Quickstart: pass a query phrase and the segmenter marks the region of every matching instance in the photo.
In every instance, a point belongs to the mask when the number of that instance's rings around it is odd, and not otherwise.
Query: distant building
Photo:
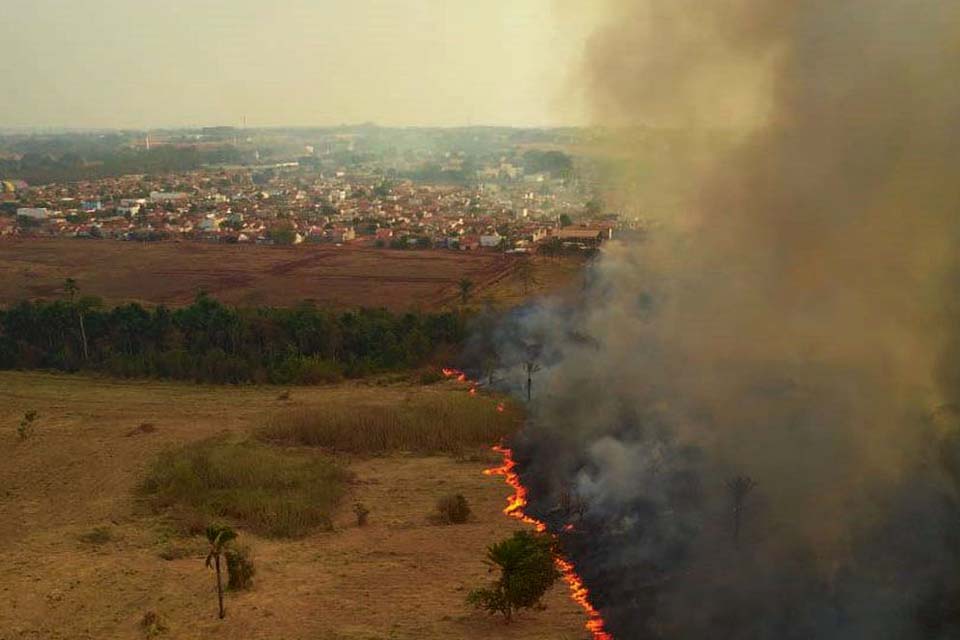
[[[178,192],[162,192],[154,191],[150,193],[150,200],[156,203],[161,202],[168,202],[184,200],[188,197],[186,193]]]
[[[497,248],[501,243],[504,237],[496,233],[492,233],[494,234],[481,235],[479,239],[480,246],[487,248]]]
[[[100,200],[85,200],[81,202],[81,210],[88,213],[91,213],[102,210],[102,204]]]
[[[17,209],[17,216],[37,220],[45,220],[50,217],[50,211],[46,208],[28,208],[22,207]]]
[[[556,231],[554,236],[564,243],[579,244],[591,247],[599,246],[605,240],[610,239],[612,233],[612,229],[581,228],[583,227],[567,227]]]

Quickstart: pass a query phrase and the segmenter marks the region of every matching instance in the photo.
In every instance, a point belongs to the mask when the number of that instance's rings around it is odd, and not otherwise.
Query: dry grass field
[[[499,478],[481,474],[491,462],[479,455],[439,456],[395,452],[379,456],[328,454],[349,472],[344,496],[332,514],[333,531],[316,530],[298,538],[262,538],[241,527],[240,539],[251,547],[257,571],[252,591],[227,594],[227,619],[217,620],[213,572],[203,567],[204,541],[185,536],[164,516],[144,507],[138,488],[161,452],[213,437],[240,442],[257,440],[255,434],[279,415],[330,412],[349,405],[373,412],[425,402],[461,401],[466,392],[453,382],[429,386],[354,384],[323,388],[292,388],[288,400],[281,399],[281,389],[266,387],[212,387],[0,372],[0,580],[0,640],[144,638],[139,623],[148,610],[158,613],[167,629],[158,638],[327,640],[584,639],[583,617],[559,583],[548,595],[546,610],[523,613],[510,625],[471,610],[463,601],[468,590],[490,579],[483,558],[485,547],[522,525],[500,514],[508,491]],[[468,525],[440,526],[430,520],[438,498],[453,492],[466,495],[474,513]],[[30,409],[39,413],[31,436],[22,441],[16,432],[19,419]],[[358,529],[351,508],[358,501],[370,508],[369,526]],[[259,444],[300,456],[328,455],[314,448]],[[494,399],[479,397],[477,410],[488,410]]]
[[[190,302],[201,289],[228,304],[286,306],[309,298],[322,305],[387,307],[398,311],[414,308],[430,309],[456,300],[459,280],[465,276],[476,283],[475,297],[508,275],[516,261],[501,254],[486,252],[404,251],[353,246],[313,245],[282,247],[175,242],[145,243],[100,240],[47,239],[0,239],[0,304],[8,304],[26,298],[51,298],[61,295],[63,282],[68,276],[79,280],[83,294],[99,296],[107,303],[134,301],[152,304],[180,305]]]

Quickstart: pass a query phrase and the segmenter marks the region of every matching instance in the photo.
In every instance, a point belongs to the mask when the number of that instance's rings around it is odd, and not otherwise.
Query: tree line
[[[216,383],[309,384],[422,366],[433,359],[444,359],[462,343],[467,332],[465,315],[455,312],[396,314],[383,309],[333,310],[320,308],[308,302],[294,308],[232,308],[203,293],[189,306],[173,309],[163,306],[150,308],[134,303],[104,309],[95,298],[77,296],[75,284],[66,286],[67,298],[53,301],[24,301],[0,311],[0,369],[49,369],[67,371],[91,370],[121,377],[150,377]]]

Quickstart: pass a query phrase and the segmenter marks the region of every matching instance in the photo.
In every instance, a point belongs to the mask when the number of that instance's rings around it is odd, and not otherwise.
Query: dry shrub
[[[82,542],[97,545],[106,544],[112,540],[112,535],[110,529],[106,527],[96,527],[88,532],[82,534],[77,538]]]
[[[461,494],[452,494],[442,497],[437,504],[437,508],[439,521],[444,524],[463,524],[468,521],[471,511],[468,503],[465,497]]]
[[[423,394],[399,405],[387,406],[371,406],[340,404],[307,408],[280,414],[258,431],[258,437],[265,441],[289,445],[313,446],[350,453],[377,454],[398,451],[459,454],[471,448],[488,447],[497,443],[517,429],[518,421],[516,414],[509,410],[498,412],[496,400],[488,397],[446,393],[442,394]]]
[[[144,422],[139,425],[133,429],[127,432],[126,436],[130,437],[141,434],[147,434],[155,432],[156,428],[154,424],[146,422]]]
[[[262,535],[273,537],[299,537],[317,528],[332,529],[331,513],[342,495],[349,473],[328,458],[309,452],[282,451],[256,443],[233,443],[218,438],[194,443],[161,454],[150,469],[140,489],[156,511],[165,513],[183,525],[219,519],[232,520]]]
[[[154,611],[146,611],[140,622],[140,627],[147,637],[152,637],[160,634],[166,631],[167,627],[159,614]]]
[[[227,588],[232,591],[246,590],[251,588],[255,571],[254,565],[249,547],[243,546],[232,546],[227,549],[225,553],[228,577],[228,583]]]

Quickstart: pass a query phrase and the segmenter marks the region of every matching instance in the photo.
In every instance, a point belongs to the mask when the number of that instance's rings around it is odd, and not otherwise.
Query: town
[[[291,245],[320,242],[400,249],[488,250],[519,253],[592,251],[626,224],[617,213],[605,211],[586,181],[575,175],[570,157],[560,151],[535,151],[496,147],[476,156],[461,150],[420,151],[399,168],[386,162],[386,155],[366,154],[357,162],[358,136],[331,136],[331,142],[277,152],[273,162],[265,163],[255,143],[228,138],[233,129],[217,127],[190,140],[133,138],[134,152],[144,156],[165,149],[175,153],[205,145],[245,152],[251,164],[205,164],[188,170],[103,176],[33,185],[13,174],[8,160],[0,194],[0,236],[112,239],[147,242],[164,240]],[[7,156],[28,166],[30,158]]]

